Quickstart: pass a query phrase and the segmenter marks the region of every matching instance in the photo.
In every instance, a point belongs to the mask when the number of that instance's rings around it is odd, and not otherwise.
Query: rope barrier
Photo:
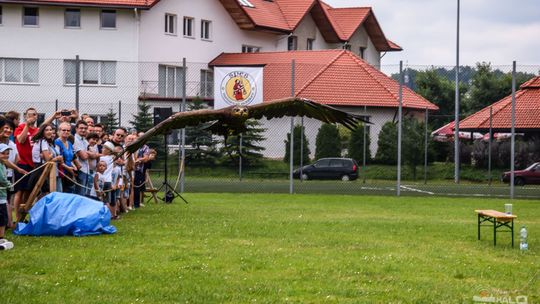
[[[0,187],[0,189],[8,189],[15,186],[16,185],[20,182],[27,176],[28,176],[42,168],[48,164],[46,163],[45,163],[40,166],[32,170],[24,175],[18,180],[12,184],[11,185],[10,187]]]
[[[91,190],[95,188],[86,187],[88,186],[84,185],[83,185],[79,183],[75,180],[68,176],[64,174],[65,179],[66,178],[75,184],[88,190]],[[148,178],[142,183],[138,185],[134,185],[132,186],[136,188],[140,188],[142,187],[148,182]],[[108,190],[102,191],[104,193],[113,192],[111,191],[115,191],[118,189],[112,189]]]
[[[48,162],[32,170],[24,175],[9,187],[0,187],[0,189],[4,189],[2,190],[8,189],[14,187],[20,182],[27,176],[29,176],[33,173],[39,170],[48,164]],[[82,187],[88,190],[92,190],[93,188],[88,187],[79,183],[75,180],[68,176],[64,174],[64,177],[80,187]],[[148,176],[142,183],[138,185],[137,185],[132,186],[136,188],[140,188],[143,187],[148,181]],[[105,193],[116,191],[116,189],[114,189],[103,191]]]

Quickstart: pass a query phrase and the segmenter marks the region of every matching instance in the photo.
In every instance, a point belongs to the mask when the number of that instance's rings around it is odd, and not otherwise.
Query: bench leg
[[[511,227],[512,241],[512,248],[514,248],[514,222],[512,219],[511,223]]]
[[[480,229],[481,231],[480,227],[481,223],[481,218],[479,214],[478,217],[478,225],[477,230],[478,228],[478,234],[477,232],[478,236],[478,240],[480,240]]]
[[[497,219],[494,218],[494,246],[496,246],[496,238],[497,232],[496,234],[497,230]]]

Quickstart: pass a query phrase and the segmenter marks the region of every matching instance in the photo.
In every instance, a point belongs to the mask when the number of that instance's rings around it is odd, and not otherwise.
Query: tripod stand
[[[187,200],[171,186],[168,182],[168,147],[167,138],[168,134],[164,134],[165,157],[165,165],[164,174],[165,172],[164,180],[162,184],[158,189],[158,192],[164,190],[165,194],[164,198],[162,200],[166,203],[172,203],[172,201],[175,197],[175,195],[179,197],[187,204],[188,204]]]

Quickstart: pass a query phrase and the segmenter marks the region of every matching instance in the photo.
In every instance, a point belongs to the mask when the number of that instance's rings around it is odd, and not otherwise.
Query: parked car
[[[518,170],[514,171],[514,184],[520,186],[528,184],[540,184],[540,163],[536,162],[527,168],[523,170]],[[501,177],[502,182],[506,183],[510,183],[511,170],[503,173]]]
[[[296,169],[293,173],[294,178],[302,178],[303,180],[316,179],[340,179],[344,181],[354,180],[358,178],[358,166],[355,160],[348,158],[323,158],[318,160],[313,164],[302,167],[302,170]],[[300,176],[300,171],[302,171],[302,176]]]

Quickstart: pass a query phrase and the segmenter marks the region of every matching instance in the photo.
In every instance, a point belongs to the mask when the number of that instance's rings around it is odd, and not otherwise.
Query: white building
[[[76,98],[77,65],[74,59],[79,55],[79,98],[80,112],[103,118],[109,110],[120,111],[118,105],[121,101],[121,122],[126,125],[136,111],[139,100],[145,100],[155,106],[179,108],[183,91],[183,77],[182,59],[186,58],[186,94],[188,99],[198,96],[211,102],[213,97],[213,75],[208,63],[222,53],[287,51],[292,50],[348,49],[375,67],[379,67],[381,55],[388,51],[398,51],[402,49],[386,38],[371,8],[333,8],[319,0],[200,0],[196,1],[176,0],[38,0],[32,1],[0,0],[0,97],[0,112],[11,110],[23,111],[31,106],[48,115],[56,108],[75,108]]]

